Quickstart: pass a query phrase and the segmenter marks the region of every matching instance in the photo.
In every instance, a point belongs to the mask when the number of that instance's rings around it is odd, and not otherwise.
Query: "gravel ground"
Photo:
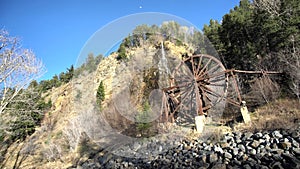
[[[102,155],[97,155],[85,161],[81,161],[78,165],[72,167],[77,169],[88,168],[170,168],[215,168],[220,169],[241,168],[250,169],[255,168],[260,169],[279,169],[283,168],[290,169],[300,169],[300,127],[296,130],[277,130],[258,132],[253,133],[247,132],[246,133],[238,132],[229,133],[223,136],[221,140],[213,143],[208,140],[206,141],[197,140],[189,141],[185,140],[178,142],[174,142],[174,147],[150,159],[142,159],[122,157],[109,153],[102,153]],[[130,147],[139,147],[136,142],[135,145]],[[156,149],[152,151],[161,151],[161,149]],[[152,143],[156,145],[160,143]]]

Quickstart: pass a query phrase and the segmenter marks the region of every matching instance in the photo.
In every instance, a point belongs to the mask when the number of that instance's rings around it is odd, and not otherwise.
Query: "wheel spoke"
[[[224,99],[225,97],[224,91],[226,86],[225,83],[225,75],[226,71],[224,67],[220,61],[212,56],[202,54],[200,55],[196,55],[186,58],[176,66],[172,73],[172,79],[170,87],[164,89],[165,92],[168,92],[170,104],[172,108],[168,111],[173,114],[175,113],[183,113],[184,119],[187,118],[193,117],[195,113],[200,114],[204,113],[208,113],[208,110],[219,101]],[[178,111],[181,107],[183,110]]]
[[[217,64],[211,68],[207,71],[199,76],[200,78],[206,75],[210,72],[211,72],[216,69],[217,71],[216,67],[217,68],[221,66]]]
[[[184,84],[172,86],[167,88],[162,89],[165,91],[167,91],[172,90],[177,88],[177,89],[188,86],[190,84],[188,83],[184,83]]]
[[[207,96],[206,91],[205,93],[202,89],[202,95],[207,99],[208,99],[209,102],[211,102],[211,99]],[[201,89],[201,88],[200,87],[200,89]]]
[[[186,92],[188,93],[182,98],[181,102],[180,102],[172,113],[174,113],[181,107],[183,102],[186,100],[187,96],[189,96],[192,92],[191,90],[190,92]]]
[[[199,77],[207,67],[211,61],[213,59],[211,58],[210,58],[205,65],[201,70],[197,76],[198,79]]]
[[[190,81],[191,81],[191,79],[187,77],[178,77],[178,80],[176,79],[175,83],[179,84],[182,83],[186,83]]]
[[[202,60],[203,56],[201,54],[200,59],[198,63],[197,73],[196,76],[198,75],[202,64]]]
[[[215,96],[217,98],[222,98],[223,96],[214,91],[209,88],[205,86],[203,86],[203,90],[212,96]]]
[[[223,71],[221,72],[219,72],[215,74],[208,76],[210,77],[205,77],[197,78],[197,80],[204,80],[214,78],[220,76],[224,77],[223,76],[224,75],[225,77],[225,72]],[[226,78],[224,78],[224,79],[225,79]]]

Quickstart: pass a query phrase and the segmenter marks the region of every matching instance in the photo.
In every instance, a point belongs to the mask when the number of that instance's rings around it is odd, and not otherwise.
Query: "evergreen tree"
[[[54,75],[51,80],[52,86],[55,87],[59,87],[61,84],[60,80],[59,82],[59,77],[56,75]]]
[[[227,66],[230,68],[233,68],[245,70],[254,70],[256,63],[256,56],[255,47],[253,39],[255,32],[253,24],[253,10],[249,1],[247,0],[242,0],[239,7],[236,7],[223,17],[222,28],[220,34],[220,39],[223,43],[225,47],[224,54]]]
[[[37,88],[32,85],[25,90],[24,90],[16,97],[16,101],[9,104],[9,110],[8,108],[7,112],[9,115],[8,120],[9,118],[8,123],[10,136],[13,141],[18,140],[18,139],[23,140],[29,135],[33,134],[35,131],[36,126],[40,125],[42,119],[43,119],[45,111],[49,109],[52,105],[50,100],[47,104],[41,96],[41,92],[39,92]]]
[[[122,43],[119,48],[118,50],[119,56],[118,54],[117,60],[123,60],[127,58],[126,51],[126,49],[124,43]]]
[[[98,87],[96,96],[96,100],[98,105],[101,105],[102,101],[104,101],[105,97],[105,91],[103,81],[101,81],[99,86]]]
[[[224,50],[224,46],[220,39],[219,33],[220,33],[222,28],[218,21],[214,20],[210,20],[210,24],[208,25],[204,25],[203,30],[203,31],[208,39],[204,39],[205,43],[205,44],[201,46],[205,46],[206,52],[206,53],[211,55],[216,56],[215,51],[210,49],[210,46],[214,46],[215,50],[220,54],[224,53],[225,49]]]
[[[70,81],[71,81],[72,77],[73,79],[74,73],[74,67],[72,64],[69,69],[68,67],[66,74],[65,75],[65,79],[66,83]]]
[[[287,60],[288,54],[283,54],[298,48],[299,48],[299,44],[300,34],[299,35],[300,15],[299,0],[281,0],[274,2],[271,0],[255,0],[250,2],[249,0],[241,0],[239,6],[237,6],[227,14],[223,16],[222,24],[219,24],[215,21],[211,20],[209,26],[205,25],[203,29],[205,34],[216,48],[218,52],[225,61],[225,66],[228,68],[247,70],[258,70],[262,69],[269,70],[284,70],[290,74],[287,77],[293,77],[294,68],[292,71],[285,70],[283,66],[292,67],[282,63]],[[248,86],[247,81],[253,77],[251,75],[247,75],[247,77],[243,78],[243,85]],[[288,81],[294,81],[290,78],[291,79],[281,83],[285,83]],[[297,59],[293,61],[297,62]],[[288,86],[287,84],[282,86]],[[290,63],[294,62],[288,61]]]
[[[42,80],[39,84],[39,89],[43,92],[44,92],[52,88],[53,87],[50,82],[50,80]]]
[[[67,83],[65,72],[61,72],[59,75],[59,80],[63,83]]]
[[[38,86],[38,82],[36,80],[33,80],[31,83],[30,81],[29,88],[36,88]]]
[[[97,67],[94,55],[95,54],[91,53],[87,55],[89,56],[87,57],[85,66],[86,70],[90,73],[94,71],[94,69],[95,71]]]

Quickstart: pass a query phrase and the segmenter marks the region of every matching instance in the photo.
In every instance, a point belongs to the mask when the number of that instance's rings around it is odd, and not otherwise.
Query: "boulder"
[[[250,146],[256,149],[260,144],[260,142],[256,140],[255,140],[251,142]]]
[[[218,161],[218,155],[214,153],[212,153],[208,155],[208,161],[206,162],[210,163],[213,163],[217,161]]]
[[[282,138],[284,136],[279,132],[281,131],[276,130],[272,132],[273,137],[278,138]]]
[[[224,155],[224,157],[228,159],[232,159],[232,154],[228,153],[230,152],[225,152]]]

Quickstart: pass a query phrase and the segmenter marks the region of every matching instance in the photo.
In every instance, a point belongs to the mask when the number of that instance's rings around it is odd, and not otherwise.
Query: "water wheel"
[[[216,108],[218,103],[223,101],[226,94],[226,85],[225,68],[219,60],[212,56],[204,54],[196,55],[181,58],[183,59],[172,72],[170,77],[169,86],[163,89],[165,94],[163,100],[163,114],[162,118],[166,121],[174,122],[175,119],[180,116],[182,118],[187,120],[188,119],[192,120],[196,115],[206,115],[212,111],[212,108]]]

